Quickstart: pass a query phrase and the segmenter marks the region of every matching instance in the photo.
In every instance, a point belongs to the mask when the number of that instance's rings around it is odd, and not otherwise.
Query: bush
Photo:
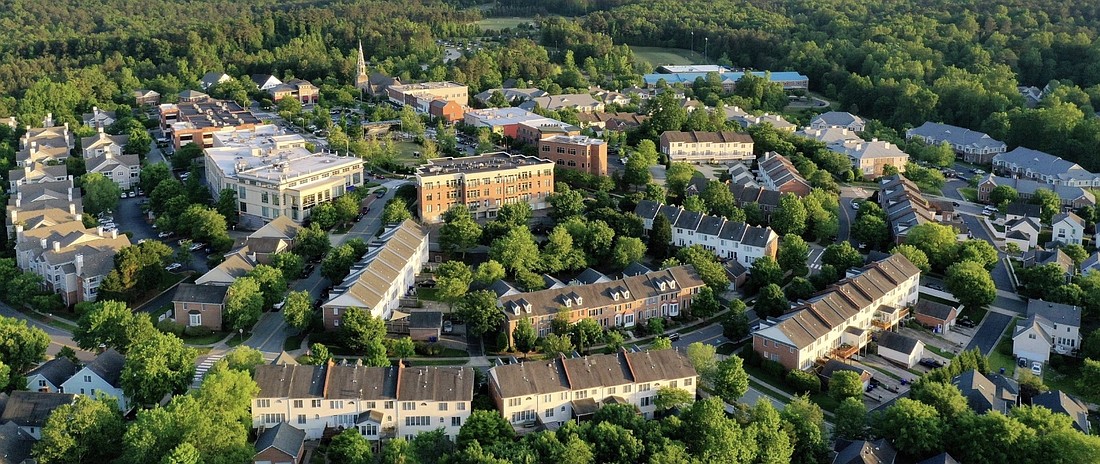
[[[775,361],[764,359],[762,359],[761,363],[761,367],[764,372],[769,375],[777,379],[784,379],[785,368],[783,365]]]
[[[177,336],[181,336],[185,330],[185,326],[170,319],[166,319],[161,321],[156,324],[157,329],[161,331],[166,333],[170,333]]]
[[[421,341],[415,342],[415,349],[416,353],[425,356],[434,356],[438,355],[443,352],[443,347],[436,343],[429,343]]]
[[[747,349],[741,351],[740,355],[744,359],[744,363],[749,366],[755,367],[759,367],[764,359],[755,350]]]
[[[795,369],[788,372],[786,379],[786,384],[798,392],[803,393],[815,394],[821,392],[821,382],[818,376],[810,372]]]
[[[187,327],[183,330],[184,334],[190,337],[203,337],[211,335],[214,332],[210,329],[205,327],[199,326],[194,326],[192,327]]]

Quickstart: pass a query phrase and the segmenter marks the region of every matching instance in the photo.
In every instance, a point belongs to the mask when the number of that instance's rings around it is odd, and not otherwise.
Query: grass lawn
[[[929,350],[937,354],[938,355],[948,359],[953,359],[955,356],[954,352],[943,350],[932,345],[926,344],[925,347]]]
[[[777,391],[785,392],[789,395],[796,395],[800,394],[797,392],[780,379],[770,375],[758,366],[751,366],[746,363],[743,366],[746,372],[752,377],[766,383],[766,386],[760,385],[750,377],[750,384],[766,393],[771,392],[776,399],[784,403],[788,402],[785,396],[773,393]],[[830,397],[824,392],[809,395],[810,400],[817,404],[824,410],[830,414],[834,412],[840,403]]]
[[[988,309],[981,307],[963,307],[958,317],[962,317],[964,316],[977,323],[983,320],[987,313],[988,313]]]
[[[1076,381],[1080,376],[1080,360],[1063,356],[1063,361],[1059,367],[1053,368],[1048,364],[1043,375],[1043,383],[1052,390],[1060,390],[1073,396],[1079,396],[1079,389]],[[1059,355],[1051,354],[1052,358]]]
[[[1011,354],[1005,354],[1005,350],[1010,353],[1012,349],[1011,345],[1012,343],[1008,337],[1003,337],[995,348],[988,356],[990,367],[992,371],[997,372],[1003,367],[1007,376],[1012,377],[1016,367],[1016,363]],[[1014,324],[1009,326],[1014,327]]]
[[[959,191],[966,200],[970,202],[978,202],[978,193],[976,188],[966,187],[964,188],[960,188]]]
[[[207,335],[197,336],[189,336],[185,334],[181,337],[186,344],[193,345],[210,345],[218,342],[225,338],[227,334],[226,332],[214,332]]]
[[[288,336],[284,342],[283,351],[289,351],[296,350],[300,348],[302,342],[306,335],[304,334],[297,334],[299,335]]]
[[[394,159],[395,162],[408,166],[415,166],[425,163],[422,158],[414,156],[414,152],[423,152],[423,147],[415,142],[407,141],[395,141],[394,144],[398,151],[397,155]]]
[[[454,358],[469,357],[469,353],[467,351],[451,348],[444,347],[440,354],[432,357],[447,358]]]
[[[438,289],[432,288],[417,288],[417,297],[422,300],[435,301],[442,301],[438,295]]]
[[[406,363],[411,366],[458,366],[467,364],[468,360],[418,360],[415,359],[411,360],[407,360]]]
[[[732,354],[740,348],[746,344],[744,343],[739,343],[727,342],[717,346],[716,353],[728,356]]]
[[[655,66],[664,65],[684,65],[704,63],[706,61],[699,52],[692,53],[690,50],[676,48],[630,46],[630,47],[636,57],[644,60]]]
[[[494,30],[500,30],[506,28],[514,29],[520,25],[526,23],[534,23],[534,19],[530,17],[509,17],[505,18],[489,18],[478,21],[475,24],[485,31]]]

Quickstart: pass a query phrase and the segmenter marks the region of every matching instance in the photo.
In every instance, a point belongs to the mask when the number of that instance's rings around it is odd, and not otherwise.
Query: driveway
[[[999,312],[990,311],[985,318],[972,339],[966,350],[970,350],[974,348],[979,348],[983,354],[987,355],[994,349],[1000,338],[1013,319],[1013,317]]]
[[[677,349],[685,349],[689,345],[696,342],[718,346],[730,340],[724,338],[722,325],[715,323],[689,333],[683,334],[680,339],[672,343],[673,347]]]

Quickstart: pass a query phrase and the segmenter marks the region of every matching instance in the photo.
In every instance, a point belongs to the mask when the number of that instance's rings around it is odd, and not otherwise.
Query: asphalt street
[[[974,348],[979,348],[983,354],[988,355],[995,347],[1005,330],[1012,321],[1013,317],[1002,313],[990,311],[968,345],[966,349],[970,350]]]
[[[90,361],[95,359],[95,354],[86,351],[80,350],[72,339],[71,333],[37,321],[28,317],[5,304],[0,303],[0,315],[7,317],[26,321],[28,326],[37,328],[43,330],[49,337],[50,343],[47,349],[47,354],[54,357],[65,345],[75,350],[78,358],[83,361]]]

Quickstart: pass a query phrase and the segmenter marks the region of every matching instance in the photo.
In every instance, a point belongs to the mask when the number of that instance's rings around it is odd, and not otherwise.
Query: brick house
[[[464,114],[463,106],[452,100],[446,100],[438,99],[432,101],[429,105],[428,113],[433,117],[441,119],[451,123],[463,120]]]
[[[216,331],[222,329],[222,323],[225,300],[229,287],[221,285],[200,285],[181,283],[177,288],[172,298],[173,312],[173,318],[179,323],[189,327],[205,327]]]
[[[264,431],[257,439],[255,446],[256,453],[251,461],[255,464],[295,464],[300,463],[304,455],[304,444],[306,433],[284,422]]]
[[[607,175],[607,156],[608,146],[605,141],[585,136],[573,136],[559,135],[546,138],[538,141],[538,155],[543,158],[553,160],[558,168],[580,171],[594,175],[603,176]]]

